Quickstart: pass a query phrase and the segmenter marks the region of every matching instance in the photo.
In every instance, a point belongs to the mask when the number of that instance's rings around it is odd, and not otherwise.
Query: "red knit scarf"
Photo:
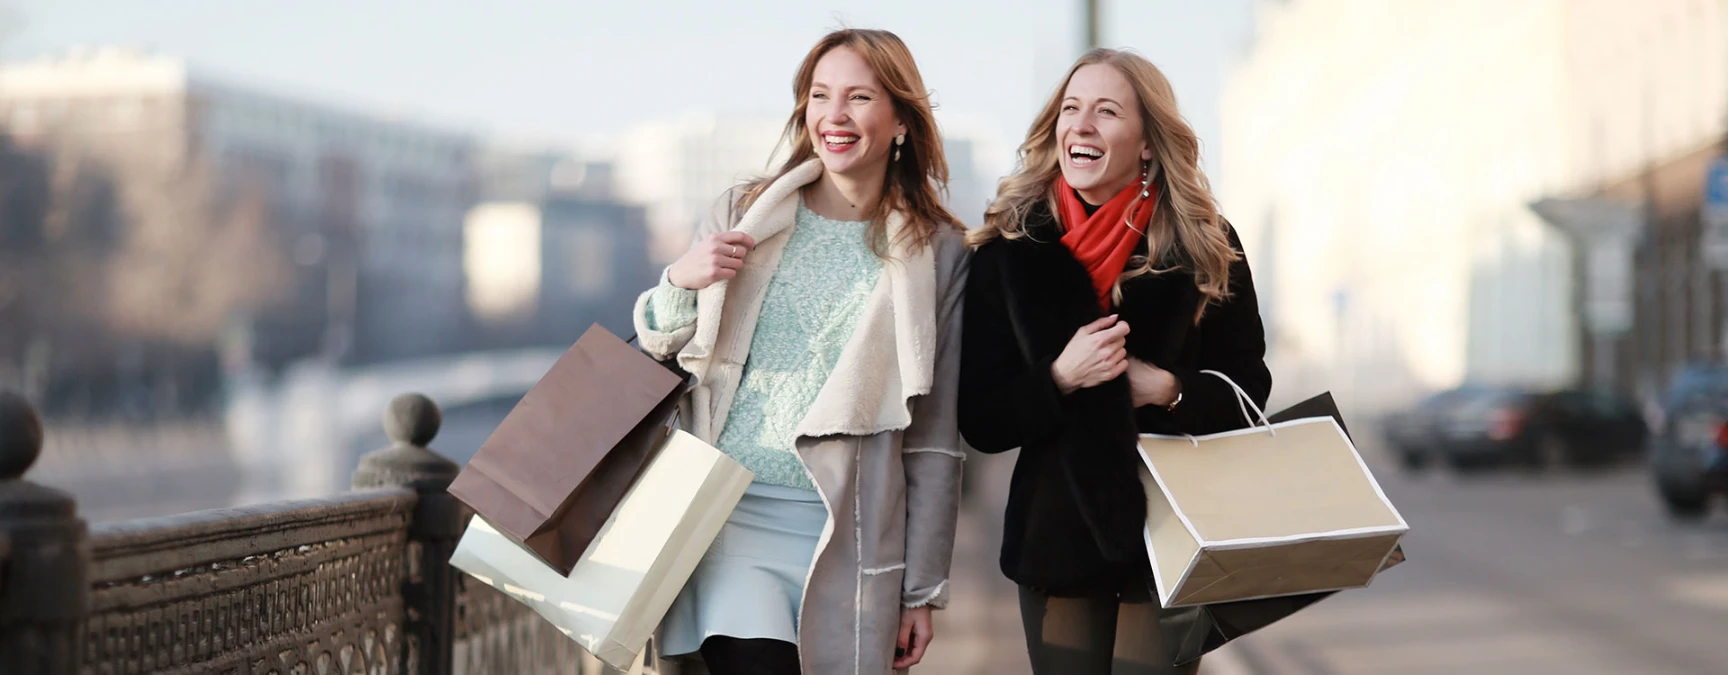
[[[1057,192],[1058,220],[1066,230],[1060,240],[1087,269],[1104,312],[1110,309],[1112,291],[1148,226],[1156,207],[1158,196],[1156,186],[1149,188],[1150,196],[1134,204],[1134,211],[1125,219],[1125,214],[1142,189],[1140,182],[1131,183],[1091,215],[1087,215],[1085,206],[1063,177],[1058,177],[1055,188]]]

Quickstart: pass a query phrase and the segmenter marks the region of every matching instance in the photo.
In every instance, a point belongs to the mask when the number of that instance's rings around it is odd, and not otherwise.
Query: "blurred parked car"
[[[1383,422],[1383,436],[1404,469],[1411,471],[1419,471],[1425,468],[1434,457],[1438,456],[1438,427],[1442,419],[1454,405],[1488,391],[1481,387],[1467,386],[1440,392],[1424,397],[1411,407],[1387,416]]]
[[[1677,373],[1661,404],[1660,424],[1649,445],[1649,463],[1656,489],[1669,514],[1677,519],[1692,520],[1707,516],[1711,495],[1728,492],[1728,396],[1728,366],[1717,364],[1695,364],[1684,367]]]
[[[1408,467],[1418,467],[1430,460],[1438,460],[1457,470],[1470,470],[1507,464],[1535,470],[1550,466],[1584,466],[1606,464],[1633,457],[1642,452],[1649,430],[1635,402],[1617,393],[1577,389],[1535,393],[1515,389],[1474,387],[1448,391],[1424,401],[1411,411],[1399,434],[1420,435],[1393,441]],[[1404,453],[1423,453],[1418,458]]]
[[[1447,465],[1462,470],[1508,464],[1533,469],[1555,466],[1585,466],[1605,464],[1636,456],[1643,449],[1649,429],[1634,402],[1619,394],[1601,391],[1570,389],[1544,393],[1532,393],[1515,390],[1495,390],[1476,395],[1450,408],[1441,424],[1438,445]]]

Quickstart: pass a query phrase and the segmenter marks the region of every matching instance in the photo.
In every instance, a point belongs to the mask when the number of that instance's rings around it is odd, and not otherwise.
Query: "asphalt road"
[[[1458,477],[1443,472],[1416,477],[1400,475],[1366,438],[1362,453],[1413,529],[1405,543],[1409,562],[1381,575],[1371,587],[1342,593],[1206,657],[1202,673],[1275,675],[1564,674],[1702,675],[1728,673],[1728,515],[1720,514],[1699,525],[1668,523],[1639,466],[1587,473],[1560,471],[1531,476],[1508,473]],[[954,607],[938,615],[938,634],[925,673],[1028,674],[1013,587],[995,569],[1000,504],[1012,458],[973,455],[969,501],[957,544]]]
[[[1700,675],[1728,672],[1728,518],[1720,514],[1700,525],[1676,525],[1666,520],[1641,469],[1633,467],[1611,472],[1459,477],[1444,474],[1413,479],[1380,469],[1383,485],[1413,528],[1405,543],[1409,562],[1380,576],[1371,588],[1345,592],[1242,641],[1258,673],[1316,675],[1456,673]]]

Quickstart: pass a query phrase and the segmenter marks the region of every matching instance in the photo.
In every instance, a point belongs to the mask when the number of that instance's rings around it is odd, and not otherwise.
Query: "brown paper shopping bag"
[[[1409,527],[1374,479],[1339,422],[1332,417],[1301,418],[1274,424],[1238,389],[1245,416],[1252,407],[1261,424],[1243,430],[1196,437],[1142,436],[1140,444],[1148,503],[1147,545],[1159,601],[1166,607],[1200,605],[1365,587],[1388,561]]]
[[[595,324],[569,349],[506,417],[453,482],[448,490],[504,535],[522,544],[559,573],[567,575],[663,442],[676,428],[678,403],[686,387],[686,379]]]
[[[754,478],[741,464],[686,432],[678,431],[666,442],[615,509],[596,538],[569,573],[559,573],[543,565],[517,543],[503,536],[483,517],[472,518],[449,563],[524,604],[604,662],[620,670],[630,670]]]

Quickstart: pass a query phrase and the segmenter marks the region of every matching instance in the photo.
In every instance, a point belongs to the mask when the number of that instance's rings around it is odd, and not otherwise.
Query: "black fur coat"
[[[1186,270],[1137,277],[1123,285],[1123,301],[1115,311],[1131,328],[1125,345],[1131,356],[1171,371],[1181,382],[1182,400],[1173,412],[1156,406],[1133,409],[1126,376],[1063,396],[1053,382],[1049,367],[1080,327],[1103,316],[1087,272],[1059,240],[1060,230],[1047,208],[1039,205],[1027,215],[1028,236],[1015,240],[998,239],[979,247],[973,258],[965,305],[959,423],[969,445],[987,454],[1022,448],[1013,474],[1005,521],[1001,568],[1012,581],[1059,595],[1142,586],[1149,573],[1143,533],[1147,502],[1138,475],[1137,434],[1206,434],[1246,426],[1234,393],[1226,383],[1202,370],[1224,372],[1263,407],[1272,385],[1264,360],[1265,339],[1247,256],[1231,266],[1229,300],[1209,307],[1198,325],[1192,321],[1202,295]],[[1230,241],[1240,252],[1241,244],[1232,228]]]

